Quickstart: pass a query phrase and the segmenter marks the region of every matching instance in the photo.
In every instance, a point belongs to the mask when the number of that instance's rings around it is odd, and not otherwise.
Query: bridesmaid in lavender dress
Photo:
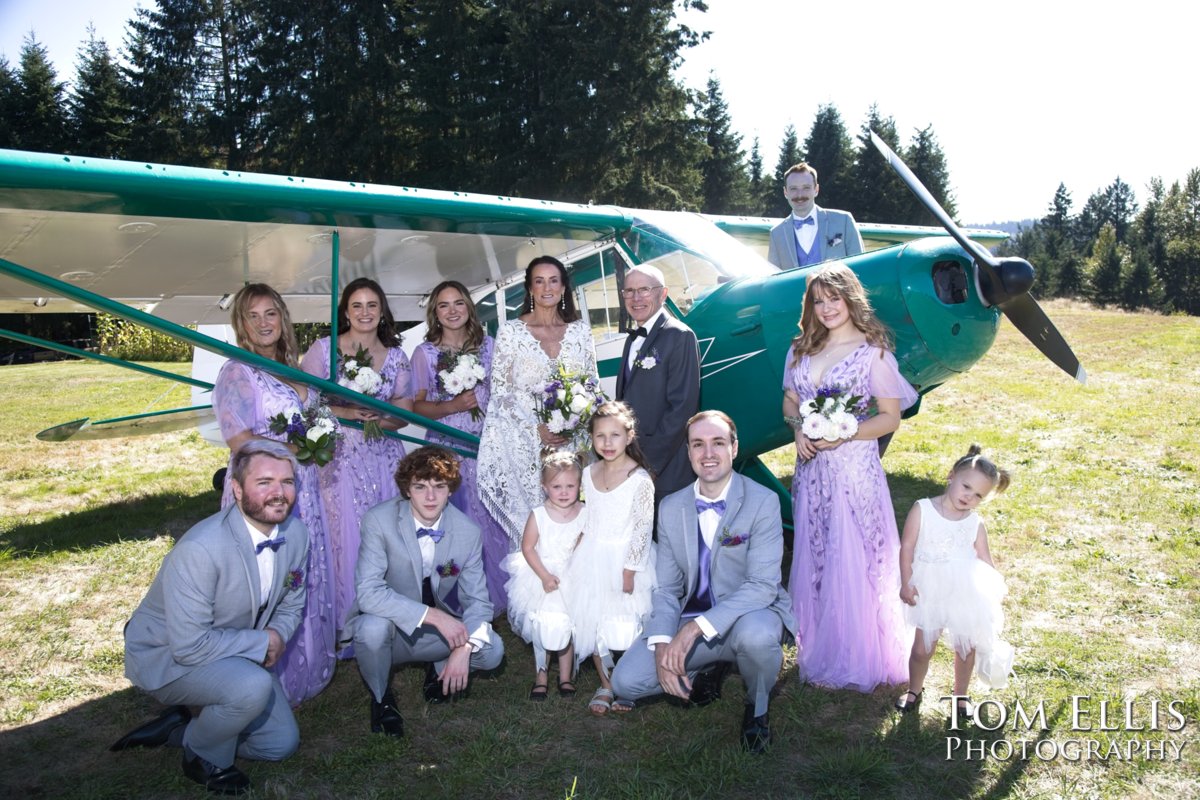
[[[346,426],[332,462],[320,470],[320,487],[328,524],[336,628],[340,629],[355,599],[355,571],[359,548],[361,519],[368,509],[397,495],[394,473],[405,452],[402,442],[389,437],[367,442],[362,431]],[[360,348],[370,354],[372,368],[383,380],[374,397],[411,412],[411,369],[384,292],[374,280],[360,277],[344,287],[338,309],[338,351],[352,359]],[[339,399],[329,405],[334,414],[343,419],[378,422],[381,428],[395,430],[407,423]],[[326,379],[330,377],[330,337],[323,337],[315,341],[302,360],[302,368],[310,374]],[[352,657],[352,647],[348,647],[339,654],[344,658]],[[340,358],[336,380],[344,378]]]
[[[330,580],[327,531],[318,483],[317,466],[302,463],[297,474],[296,510],[309,531],[309,555],[304,577],[307,595],[302,621],[275,668],[289,702],[294,706],[320,692],[332,678],[335,663],[334,652],[335,628],[332,585]],[[225,441],[233,452],[252,439],[286,440],[269,430],[269,419],[278,413],[289,414],[318,402],[318,393],[301,384],[283,380],[267,372],[232,359],[222,366],[213,389],[213,406]],[[296,368],[298,348],[288,309],[277,291],[264,284],[247,284],[236,294],[232,308],[232,323],[239,348]],[[223,509],[234,502],[228,476],[222,501]]]
[[[899,538],[877,439],[898,429],[901,411],[916,402],[916,392],[899,374],[889,332],[874,315],[861,283],[852,271],[839,264],[819,269],[808,278],[800,327],[785,364],[783,415],[798,416],[801,405],[824,387],[872,398],[879,413],[860,422],[856,435],[835,441],[813,440],[796,430],[797,457],[793,487],[795,534],[789,589],[799,630],[798,665],[801,679],[817,684],[868,692],[880,683],[893,684],[907,681],[907,637],[899,600]]]
[[[491,373],[494,340],[485,334],[467,288],[457,281],[443,281],[431,291],[426,311],[427,339],[414,351],[412,360],[413,374],[414,410],[419,414],[476,435],[481,433],[490,395],[487,377],[473,388],[451,395],[438,381],[438,360],[443,353],[476,353],[488,377]],[[477,481],[477,463],[475,459],[464,459],[460,464],[462,483],[450,501],[481,527],[485,575],[491,601],[496,615],[502,614],[507,607],[505,584],[509,576],[499,565],[509,553],[509,538],[492,518],[481,501]],[[431,431],[426,438],[432,443],[462,446],[461,441]]]

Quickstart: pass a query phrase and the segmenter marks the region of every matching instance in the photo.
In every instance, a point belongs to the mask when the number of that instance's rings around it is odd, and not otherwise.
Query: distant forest
[[[674,0],[614,4],[605,0],[221,0],[158,0],[129,20],[119,53],[92,34],[79,48],[74,80],[61,81],[34,35],[26,38],[17,66],[0,59],[0,147],[174,164],[625,206],[773,217],[789,213],[781,191],[783,171],[803,159],[818,168],[823,206],[848,209],[862,222],[936,224],[868,143],[872,128],[902,157],[953,217],[956,213],[950,171],[931,124],[902,141],[893,119],[873,105],[860,131],[852,138],[836,105],[821,105],[803,142],[789,125],[768,170],[757,138],[748,147],[734,130],[718,78],[711,77],[704,91],[692,91],[673,78],[673,70],[706,34],[678,23]],[[1155,179],[1140,210],[1132,189],[1119,179],[1090,196],[1076,215],[1066,186],[1059,186],[1045,217],[1022,229],[1004,249],[1029,259],[1040,271],[1036,295],[1084,297],[1101,304],[1200,314],[1200,167],[1169,186]],[[684,0],[683,5],[704,10],[703,0]]]

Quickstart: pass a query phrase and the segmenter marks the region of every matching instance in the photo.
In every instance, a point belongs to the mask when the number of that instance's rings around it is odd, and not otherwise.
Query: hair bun
[[[980,445],[976,443],[972,443],[969,447],[967,451],[967,456],[976,456],[982,454],[982,449]]]

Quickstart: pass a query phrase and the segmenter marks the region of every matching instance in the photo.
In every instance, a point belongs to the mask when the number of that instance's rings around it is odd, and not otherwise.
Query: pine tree
[[[112,57],[104,40],[96,38],[94,28],[89,25],[87,41],[79,51],[76,78],[69,101],[70,116],[76,150],[81,153],[106,158],[123,158],[129,138],[129,109],[126,102],[127,94],[118,66]]]
[[[911,193],[871,143],[869,134],[873,129],[896,153],[901,151],[898,135],[892,118],[883,116],[876,105],[872,105],[858,137],[858,149],[851,179],[852,199],[848,206],[853,209],[859,221],[894,223],[909,216]]]
[[[702,212],[714,214],[736,214],[745,207],[748,182],[740,146],[741,136],[733,132],[727,104],[722,95],[719,81],[711,76],[707,83],[700,121],[706,137],[708,152],[699,164],[702,176]]]
[[[1121,248],[1116,239],[1115,229],[1111,223],[1106,223],[1101,229],[1095,243],[1089,265],[1089,294],[1092,300],[1102,306],[1120,303],[1123,263]]]
[[[59,81],[44,46],[31,33],[25,38],[20,57],[20,69],[17,76],[17,89],[11,121],[16,146],[26,150],[49,152],[62,152],[68,149],[67,120],[65,105],[65,84]]]
[[[818,203],[825,207],[843,209],[856,213],[849,202],[852,198],[851,175],[854,159],[853,143],[835,105],[827,104],[819,107],[808,135],[803,144],[803,159],[818,171],[820,191]]]
[[[905,161],[912,171],[952,219],[957,216],[957,209],[950,186],[950,177],[944,153],[938,143],[931,124],[925,128],[916,132],[909,147],[905,153]],[[937,219],[909,192],[910,199],[908,218],[896,221],[910,224],[938,225]]]
[[[194,70],[188,65],[192,64],[196,23],[189,18],[177,19],[181,14],[168,13],[174,8],[189,5],[181,0],[158,0],[159,12],[139,7],[127,30],[125,47],[129,66],[122,66],[130,112],[130,137],[126,155],[130,160],[144,160],[172,164],[207,165],[208,153],[194,103],[197,92]]]
[[[751,149],[747,167],[749,187],[747,202],[747,207],[744,213],[753,216],[762,216],[766,213],[761,201],[764,195],[765,187],[764,170],[760,147],[759,139],[756,135]]]
[[[1166,241],[1166,258],[1162,270],[1162,284],[1169,308],[1191,314],[1200,314],[1200,168],[1190,170],[1182,185],[1174,183],[1164,198],[1161,211],[1162,227]]]
[[[13,124],[19,92],[19,86],[16,72],[10,67],[6,59],[0,57],[0,148],[15,148],[19,146]]]
[[[775,168],[772,177],[766,181],[766,187],[762,197],[764,215],[770,217],[784,217],[792,212],[784,195],[783,190],[785,180],[784,175],[789,168],[801,161],[797,135],[793,125],[789,125],[785,130],[783,141],[780,146]]]

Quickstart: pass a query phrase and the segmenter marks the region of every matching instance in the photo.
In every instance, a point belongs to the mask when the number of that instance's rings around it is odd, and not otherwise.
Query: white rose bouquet
[[[597,379],[593,376],[573,371],[565,365],[559,365],[537,397],[535,411],[551,433],[573,438],[586,427],[597,406],[606,399],[601,390]]]
[[[851,438],[857,433],[859,422],[868,418],[869,403],[866,398],[835,386],[819,388],[816,396],[802,403],[799,408],[799,417],[785,417],[786,421],[809,438],[815,440],[821,439],[832,442]]]
[[[328,406],[319,405],[302,411],[296,410],[289,415],[282,412],[277,414],[269,420],[269,428],[273,433],[286,435],[287,443],[297,447],[296,459],[302,463],[316,463],[319,467],[328,464],[333,458],[337,442],[342,437],[340,425]]]
[[[339,370],[338,384],[363,394],[374,396],[383,384],[383,377],[373,369],[373,360],[368,350],[359,346],[354,356],[341,355],[339,362]],[[371,441],[382,439],[384,435],[378,420],[367,420],[363,426],[364,440]]]
[[[485,378],[486,374],[478,353],[443,350],[439,354],[437,364],[437,383],[440,392],[451,397],[456,397],[463,392],[472,390]],[[470,410],[472,420],[477,421],[483,417],[483,411],[477,407]]]

